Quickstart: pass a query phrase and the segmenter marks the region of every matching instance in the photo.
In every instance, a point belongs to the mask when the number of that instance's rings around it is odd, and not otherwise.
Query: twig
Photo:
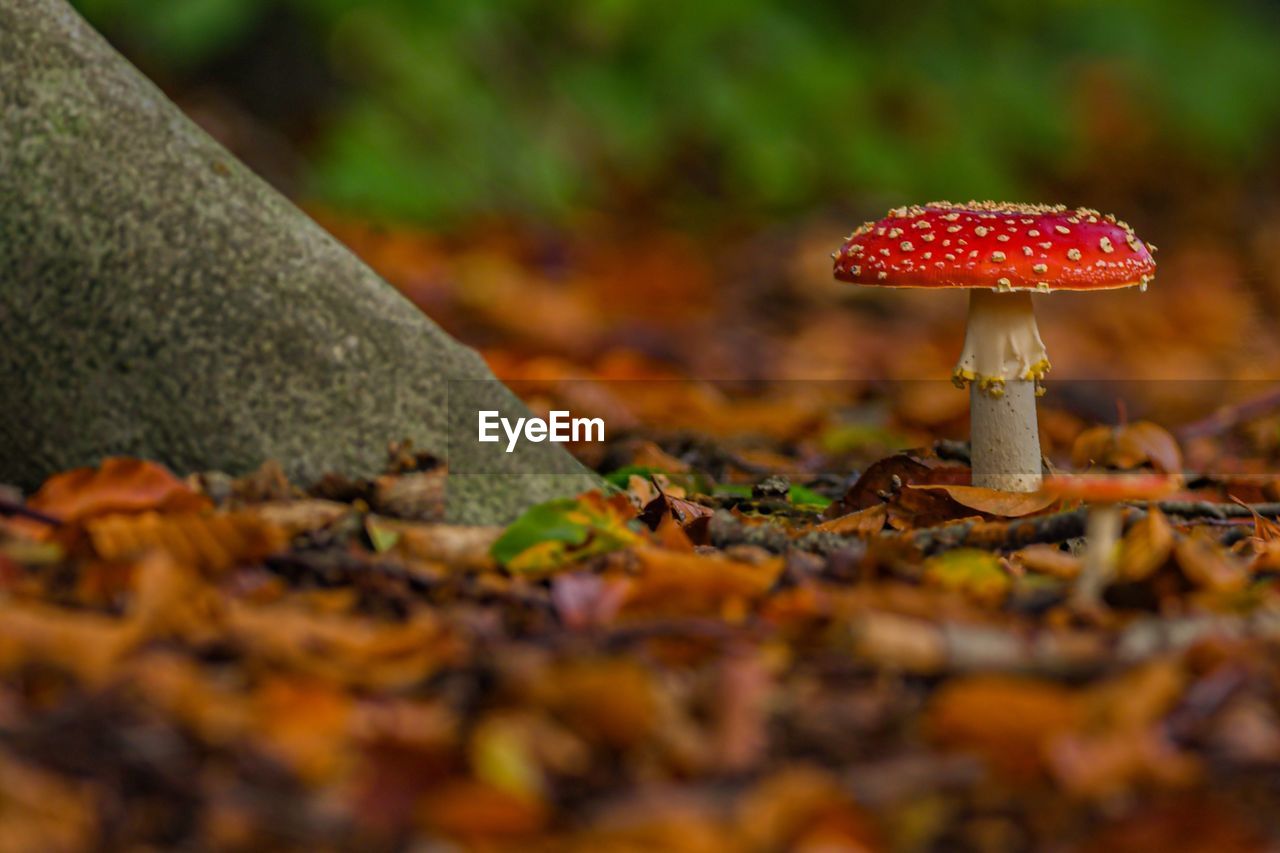
[[[1084,536],[1089,510],[1086,505],[1070,510],[1009,520],[969,520],[904,532],[885,532],[874,538],[884,542],[907,542],[925,557],[960,547],[984,548],[990,550],[1015,550],[1032,544],[1061,542]],[[711,545],[722,548],[743,544],[755,545],[773,553],[797,550],[828,556],[839,551],[863,549],[869,540],[858,535],[813,531],[794,537],[778,526],[769,524],[745,525],[726,512],[717,512],[710,525]],[[1160,501],[1153,505],[1165,514],[1178,518],[1223,521],[1251,519],[1256,514],[1265,517],[1280,517],[1280,502],[1236,504],[1201,501]],[[1126,528],[1146,516],[1144,505],[1124,506],[1124,524]]]
[[[985,548],[991,550],[1011,550],[1038,543],[1060,542],[1083,536],[1088,515],[1088,507],[1081,507],[1073,510],[1006,521],[968,521],[917,530],[901,534],[881,534],[893,538],[908,538],[916,549],[926,556],[955,548],[968,547]],[[1126,512],[1126,523],[1130,520]]]
[[[1251,519],[1255,514],[1267,517],[1280,516],[1280,502],[1269,502],[1252,504],[1240,503],[1222,503],[1207,501],[1160,501],[1155,504],[1164,514],[1186,518],[1210,518],[1222,520],[1235,519]]]
[[[0,495],[0,515],[22,517],[52,526],[59,526],[63,523],[61,519],[28,507],[22,500],[16,500]]]
[[[1276,409],[1280,409],[1280,386],[1277,386],[1252,399],[1236,404],[1222,407],[1206,418],[1186,424],[1174,430],[1176,437],[1181,441],[1220,434],[1229,430],[1240,424]]]

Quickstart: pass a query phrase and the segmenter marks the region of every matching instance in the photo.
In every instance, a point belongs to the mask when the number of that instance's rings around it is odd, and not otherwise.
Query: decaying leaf
[[[636,551],[640,570],[629,591],[622,612],[629,615],[646,614],[672,615],[676,614],[715,615],[732,619],[745,614],[745,609],[766,593],[781,574],[785,563],[780,557],[752,564],[721,556],[703,555],[647,548]]]
[[[1056,545],[1042,543],[1028,546],[1013,553],[1010,558],[1028,571],[1068,580],[1075,578],[1079,575],[1082,565],[1080,558]]]
[[[873,535],[883,530],[888,516],[888,504],[880,503],[872,506],[830,519],[818,525],[816,529],[828,532],[844,535]]]
[[[1247,566],[1245,562],[1212,539],[1197,532],[1181,538],[1174,547],[1174,556],[1184,575],[1194,584],[1206,590],[1225,592],[1237,591],[1245,587],[1249,579]]]
[[[106,560],[127,560],[153,548],[166,551],[177,560],[213,574],[220,574],[240,562],[263,558],[285,546],[284,532],[252,513],[167,513],[145,512],[137,515],[110,514],[87,520],[86,527],[95,552]]]
[[[71,470],[49,478],[28,502],[31,507],[71,523],[97,515],[149,511],[198,511],[209,507],[209,501],[158,463],[131,458],[113,457],[105,459],[97,468],[88,467]]]
[[[969,483],[970,472],[967,467],[944,461],[930,451],[918,450],[901,453],[882,459],[868,468],[842,498],[829,506],[824,514],[825,519],[835,518],[882,502],[895,491],[909,485],[930,484],[934,485],[947,484],[961,485]]]
[[[926,560],[923,575],[926,583],[962,592],[977,600],[996,605],[1004,599],[1012,585],[1012,579],[996,554],[983,550],[966,548],[952,550]]]
[[[1056,497],[1039,492],[1021,493],[996,490],[966,485],[932,484],[918,484],[908,487],[915,489],[942,491],[962,506],[990,515],[1005,517],[1021,517],[1045,510],[1057,501]]]
[[[1116,563],[1117,577],[1127,581],[1142,581],[1166,563],[1173,552],[1175,533],[1167,518],[1157,509],[1152,507],[1145,517],[1134,523],[1121,539],[1119,553]]]
[[[1126,425],[1116,427],[1098,426],[1084,431],[1077,438],[1072,449],[1072,464],[1082,469],[1093,465],[1121,469],[1132,469],[1146,464],[1164,473],[1175,474],[1182,472],[1182,455],[1176,440],[1167,430],[1149,421],[1137,421]]]
[[[628,525],[635,512],[625,494],[606,498],[598,492],[592,492],[575,499],[554,500],[531,508],[509,526],[493,544],[491,551],[493,558],[512,572],[537,572],[551,570],[575,561],[616,550],[639,541],[639,534]]]
[[[931,702],[927,719],[928,733],[938,742],[949,747],[978,753],[994,768],[1016,781],[1031,781],[1047,771],[1048,750],[1057,738],[1076,729],[1084,720],[1084,706],[1080,698],[1068,688],[1046,681],[1016,677],[974,676],[945,685]]]

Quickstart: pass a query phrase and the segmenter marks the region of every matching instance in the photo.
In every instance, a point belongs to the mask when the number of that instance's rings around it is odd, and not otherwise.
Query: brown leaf
[[[881,503],[894,489],[894,477],[901,486],[921,484],[968,484],[970,480],[970,468],[939,459],[931,450],[914,450],[889,456],[869,466],[843,497],[831,505],[824,513],[824,518],[834,518]]]
[[[1121,539],[1116,568],[1118,579],[1126,581],[1143,581],[1167,562],[1173,550],[1175,535],[1173,528],[1160,510],[1153,506],[1144,518],[1133,524]]]
[[[153,462],[130,458],[112,457],[105,459],[98,468],[85,467],[57,474],[46,481],[28,503],[31,508],[59,517],[67,523],[109,513],[125,513],[149,511],[191,512],[209,508],[209,501],[162,466]]]
[[[1039,492],[1021,493],[996,490],[966,485],[912,485],[908,488],[926,490],[936,490],[944,492],[960,505],[990,515],[1005,517],[1019,517],[1039,512],[1053,505],[1058,498]]]
[[[165,551],[177,561],[198,567],[201,571],[217,575],[245,561],[260,559],[283,548],[286,543],[284,532],[253,513],[245,512],[211,514],[146,512],[138,515],[108,515],[91,519],[85,524],[95,551],[105,560],[124,560],[138,556],[153,548]]]
[[[713,747],[718,767],[726,772],[742,772],[754,766],[763,759],[768,746],[769,701],[774,689],[773,675],[762,655],[748,647],[727,656],[722,663],[717,677],[715,706],[718,710]]]
[[[856,804],[836,779],[827,772],[816,767],[794,766],[778,770],[761,780],[739,803],[735,825],[743,850],[839,850],[859,853],[885,849],[870,819]]]
[[[852,535],[869,536],[880,532],[884,528],[888,513],[888,506],[884,503],[878,503],[864,509],[855,511],[842,516],[830,519],[816,526],[816,530],[844,535]]]
[[[1158,471],[1173,474],[1181,472],[1182,455],[1176,440],[1167,430],[1149,421],[1138,421],[1118,427],[1098,426],[1086,430],[1078,436],[1072,449],[1072,462],[1075,467],[1084,468],[1093,465],[1121,469],[1133,469],[1148,464]]]
[[[551,598],[557,614],[566,627],[577,630],[589,627],[606,625],[614,619],[628,597],[632,581],[626,578],[608,579],[592,573],[565,573],[551,578]]]
[[[1068,580],[1077,577],[1082,567],[1081,559],[1053,544],[1041,543],[1028,546],[1011,554],[1011,559],[1028,571]]]
[[[377,512],[391,517],[427,522],[445,520],[445,509],[447,469],[442,466],[429,471],[380,476],[374,481],[370,506]]]
[[[454,570],[483,570],[493,568],[495,564],[490,551],[493,544],[503,532],[502,527],[412,523],[381,519],[379,523],[399,533],[399,538],[394,548],[394,552],[408,558],[442,563]]]
[[[1015,781],[1031,781],[1045,772],[1048,747],[1055,739],[1079,726],[1083,718],[1080,697],[1071,690],[1050,682],[1010,676],[974,676],[962,680],[950,682],[940,689],[930,704],[927,716],[927,730],[934,740],[950,748],[979,753],[994,768]]]
[[[99,797],[88,783],[77,778],[67,778],[9,756],[0,754],[0,834],[0,851],[68,851],[93,849],[102,842],[99,820]]]
[[[546,808],[540,800],[518,795],[486,783],[468,780],[449,782],[424,794],[419,806],[418,814],[425,827],[434,832],[467,840],[520,837],[538,832],[547,820]]]
[[[97,614],[73,612],[42,605],[7,603],[0,604],[0,672],[6,673],[35,664],[50,666],[72,674],[90,684],[98,684],[109,678],[116,664],[134,646],[134,632],[125,622]]]
[[[225,615],[226,634],[250,659],[305,675],[344,684],[379,689],[403,688],[419,683],[442,666],[457,659],[463,649],[450,631],[428,612],[420,612],[407,621],[388,625],[369,619],[310,612],[289,604],[253,606],[230,600]]]
[[[1242,589],[1247,585],[1249,578],[1247,564],[1208,536],[1200,535],[1198,531],[1179,540],[1174,547],[1174,554],[1178,564],[1186,578],[1197,586],[1212,591],[1228,592]]]
[[[771,558],[759,564],[751,564],[716,555],[707,555],[642,548],[635,552],[641,568],[623,606],[623,614],[709,615],[732,619],[766,593],[781,573],[784,566],[783,557]]]
[[[621,748],[628,747],[646,738],[658,721],[658,699],[656,686],[647,670],[635,663],[622,659],[590,659],[571,662],[552,667],[531,685],[532,700],[546,708],[582,737]]]
[[[657,496],[645,506],[639,517],[651,530],[656,530],[662,518],[669,516],[681,525],[687,525],[700,518],[709,517],[714,514],[714,510],[695,502],[673,496],[662,489],[659,484]]]
[[[257,504],[247,508],[245,512],[255,515],[270,525],[279,528],[290,539],[301,534],[318,531],[329,527],[344,516],[352,512],[352,508],[348,504],[322,499],[298,499]]]
[[[1088,735],[1068,734],[1054,741],[1049,748],[1049,761],[1054,777],[1066,791],[1076,796],[1100,800],[1117,797],[1144,783],[1175,787],[1187,786],[1198,778],[1199,764],[1193,757],[1180,752],[1160,733],[1153,730],[1134,732],[1121,730]]]

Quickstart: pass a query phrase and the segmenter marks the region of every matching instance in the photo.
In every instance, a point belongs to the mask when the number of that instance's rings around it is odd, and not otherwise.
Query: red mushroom
[[[1129,225],[1086,208],[982,202],[958,205],[938,202],[892,210],[886,218],[859,227],[835,255],[834,277],[851,283],[892,287],[971,289],[967,331],[963,351],[952,376],[958,385],[970,384],[973,485],[1009,491],[1037,491],[1041,480],[1041,460],[1034,402],[1050,364],[1035,322],[1030,294],[1067,290],[1087,291],[1148,285],[1155,273],[1154,247],[1139,240]]]

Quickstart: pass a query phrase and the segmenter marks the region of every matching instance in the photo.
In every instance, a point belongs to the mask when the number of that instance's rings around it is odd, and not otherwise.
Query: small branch
[[[989,550],[1015,550],[1032,544],[1061,542],[1084,536],[1089,510],[1086,505],[1068,511],[1008,520],[975,521],[969,520],[904,532],[886,531],[873,538],[883,541],[907,541],[925,557],[961,547],[981,548]],[[774,553],[798,550],[828,556],[839,551],[865,549],[869,540],[861,536],[812,531],[793,537],[780,526],[771,524],[745,525],[726,512],[717,512],[710,525],[711,545],[722,548],[744,544],[754,545]],[[1270,518],[1280,517],[1280,502],[1249,504],[1233,504],[1204,501],[1161,501],[1153,505],[1165,514],[1180,519],[1210,519],[1216,521],[1248,520],[1256,514]],[[1123,508],[1125,529],[1146,516],[1145,505],[1128,505]]]
[[[1241,519],[1251,519],[1255,514],[1267,517],[1280,516],[1280,502],[1270,502],[1253,504],[1237,503],[1222,503],[1207,501],[1160,501],[1155,504],[1164,514],[1185,518],[1211,518],[1220,520]]]
[[[990,550],[1014,550],[1031,544],[1060,542],[1083,536],[1088,515],[1087,506],[1068,511],[1005,521],[966,521],[898,534],[881,534],[897,538],[905,537],[910,539],[914,547],[926,556],[961,547],[984,548]]]
[[[1252,399],[1236,404],[1222,407],[1206,418],[1186,424],[1173,431],[1180,441],[1221,434],[1240,424],[1280,408],[1280,385]]]
[[[0,515],[21,517],[51,526],[59,526],[63,523],[61,519],[28,507],[23,501],[12,499],[0,493]]]

